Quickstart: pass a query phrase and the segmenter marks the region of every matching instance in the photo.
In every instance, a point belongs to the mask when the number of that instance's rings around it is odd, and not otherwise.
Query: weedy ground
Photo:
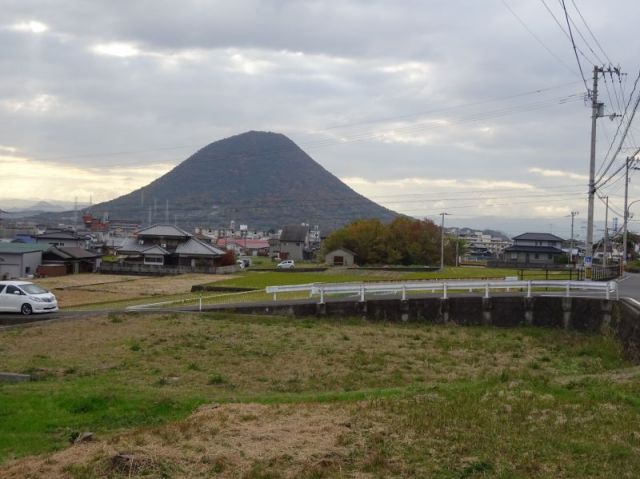
[[[29,373],[40,379],[32,382],[0,385],[0,477],[96,478],[153,477],[297,478],[344,477],[528,478],[533,477],[636,477],[640,466],[640,369],[624,361],[617,343],[604,335],[535,328],[512,329],[370,322],[355,319],[327,320],[236,316],[221,314],[146,315],[97,313],[87,318],[0,332],[0,370]],[[98,440],[70,446],[70,441],[83,431],[92,431]]]

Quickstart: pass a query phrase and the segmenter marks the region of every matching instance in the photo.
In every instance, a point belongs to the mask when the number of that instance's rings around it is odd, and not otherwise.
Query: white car
[[[58,311],[58,306],[56,297],[47,290],[33,283],[25,281],[0,281],[0,312],[18,312],[24,315],[29,315],[33,313],[41,313]]]
[[[294,260],[284,260],[279,263],[276,267],[278,269],[293,269],[295,268],[295,264]]]

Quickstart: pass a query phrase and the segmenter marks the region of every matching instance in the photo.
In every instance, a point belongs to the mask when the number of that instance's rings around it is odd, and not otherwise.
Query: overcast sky
[[[3,0],[0,18],[0,209],[8,198],[106,201],[152,181],[208,143],[251,129],[285,133],[328,170],[364,195],[396,211],[437,220],[439,211],[450,212],[447,223],[483,226],[481,216],[526,219],[568,236],[570,211],[580,212],[575,230],[584,238],[589,150],[590,111],[572,45],[541,0],[237,0],[231,1],[81,0]],[[591,89],[593,62],[619,64],[627,76],[600,79],[600,91],[607,113],[620,113],[629,98],[640,66],[640,36],[636,33],[640,4],[637,0],[566,0],[585,78]],[[602,163],[620,120],[598,119],[598,169]],[[619,167],[640,138],[635,121],[611,172]],[[603,191],[620,212],[624,182],[615,177]],[[546,4],[566,31],[566,21],[559,1],[546,0]],[[632,180],[631,200],[640,198],[640,190]],[[598,201],[597,218],[604,219],[604,209]]]

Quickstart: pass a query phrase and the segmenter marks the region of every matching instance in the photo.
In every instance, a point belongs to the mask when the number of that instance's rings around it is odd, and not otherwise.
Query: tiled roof
[[[538,233],[528,232],[515,237],[514,236],[513,240],[521,240],[544,241],[565,241],[559,237],[552,234],[546,233]]]
[[[127,237],[129,238],[125,238],[119,250],[122,253],[132,252],[136,252],[140,253],[145,249],[147,249],[151,246],[148,245],[141,245],[136,238],[132,237]]]
[[[174,225],[169,225],[158,224],[137,231],[138,236],[147,236],[170,237],[175,237],[179,238],[181,237],[188,238],[192,236],[192,234]]]
[[[145,255],[168,255],[171,253],[170,252],[160,246],[156,245],[152,245],[154,246],[151,246],[141,250],[141,253]],[[144,248],[144,245],[140,245],[143,246]]]
[[[194,238],[191,238],[184,243],[179,244],[175,252],[180,255],[191,256],[221,256],[225,254],[224,251]]]
[[[49,232],[45,232],[41,234],[36,235],[36,239],[66,239],[79,240],[84,239],[73,232],[59,231],[53,231]]]
[[[305,242],[308,231],[308,227],[300,225],[290,225],[284,226],[280,237],[280,241],[293,242]]]
[[[507,253],[516,252],[535,253],[539,253],[548,254],[546,253],[555,254],[562,254],[563,252],[561,249],[550,246],[532,246],[514,245],[509,247],[505,248],[504,252]]]
[[[101,255],[86,250],[82,248],[72,247],[53,247],[50,252],[56,254],[64,259],[87,259],[100,257]]]
[[[224,247],[230,244],[235,244],[241,247],[249,249],[259,249],[268,248],[269,244],[268,240],[264,239],[251,239],[225,238],[219,238],[217,241],[217,246]]]

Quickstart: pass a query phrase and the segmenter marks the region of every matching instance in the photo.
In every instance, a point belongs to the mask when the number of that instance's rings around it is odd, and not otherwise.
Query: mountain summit
[[[110,218],[152,223],[177,220],[180,226],[223,226],[234,220],[239,224],[247,224],[252,228],[276,228],[286,224],[302,223],[319,224],[324,230],[338,227],[360,218],[377,218],[390,221],[397,214],[367,199],[350,188],[322,167],[286,136],[276,133],[251,131],[209,144],[178,165],[172,170],[144,187],[110,201],[92,206],[93,215],[100,217],[107,212]]]

